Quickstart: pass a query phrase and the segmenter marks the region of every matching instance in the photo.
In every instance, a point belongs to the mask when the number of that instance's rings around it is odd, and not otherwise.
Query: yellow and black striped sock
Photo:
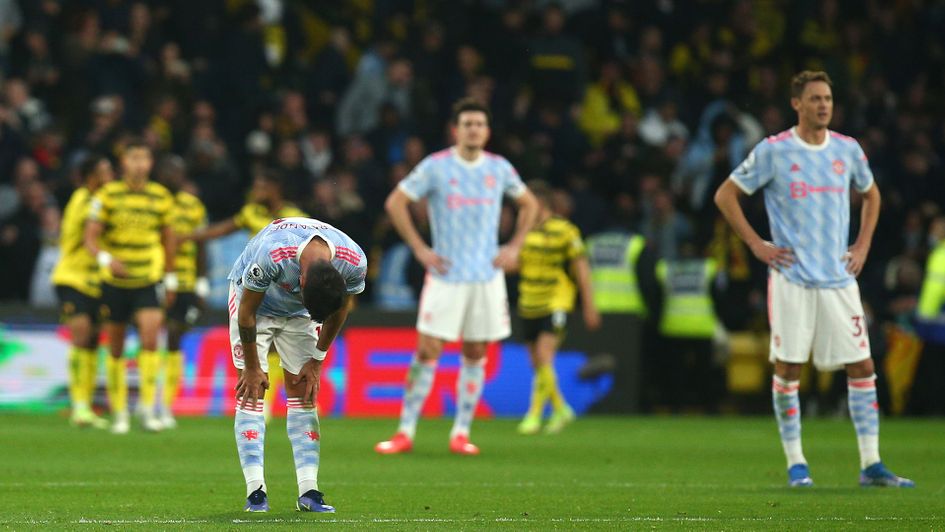
[[[164,361],[164,381],[162,401],[163,410],[168,413],[172,411],[172,407],[178,393],[183,372],[183,356],[180,350],[168,351]]]
[[[551,390],[546,369],[548,365],[543,365],[536,368],[533,378],[532,391],[530,405],[526,416],[541,416],[545,405],[549,398],[550,390]]]
[[[94,396],[98,380],[98,354],[97,349],[82,348],[79,352],[80,365],[83,382],[83,399],[87,405],[91,406],[94,400]]]
[[[85,381],[82,369],[82,349],[71,345],[68,351],[68,374],[69,380],[68,385],[71,404],[73,410],[79,410],[87,406],[85,399]]]
[[[559,410],[565,407],[566,403],[562,394],[558,386],[557,377],[553,364],[549,364],[542,366],[541,371],[545,374],[544,378],[548,389],[548,397],[554,410]]]
[[[139,406],[139,411],[153,413],[156,398],[158,370],[160,362],[158,355],[155,351],[145,350],[141,350],[138,355],[139,385],[140,389]]]
[[[111,410],[114,414],[127,412],[127,374],[126,361],[123,357],[117,358],[108,355],[107,370],[107,389]]]

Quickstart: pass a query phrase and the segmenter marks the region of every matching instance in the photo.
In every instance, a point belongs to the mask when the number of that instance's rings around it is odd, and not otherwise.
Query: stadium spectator
[[[286,138],[280,142],[277,148],[275,170],[279,173],[287,197],[304,197],[308,192],[311,181],[311,175],[305,167],[301,150],[298,141],[293,138]]]
[[[334,130],[335,108],[340,101],[351,79],[351,74],[348,64],[347,59],[352,50],[351,36],[346,28],[340,26],[332,29],[331,36],[328,43],[316,56],[312,62],[305,79],[305,93],[308,99],[307,104],[317,125],[327,129]]]
[[[576,101],[582,94],[587,81],[586,59],[580,43],[573,37],[565,33],[566,15],[562,7],[556,4],[549,4],[542,13],[542,32],[532,40],[528,48],[529,54],[529,84],[535,92],[536,99],[541,102],[567,103]]]
[[[334,160],[334,156],[331,143],[331,138],[327,132],[320,130],[316,130],[308,133],[300,142],[300,146],[304,160],[304,165],[309,174],[316,180],[322,179]]]
[[[656,189],[653,193],[650,200],[646,205],[641,226],[641,232],[659,259],[677,259],[682,242],[693,239],[693,228],[691,222],[681,213],[674,206],[672,194],[668,191],[661,189]]]
[[[5,73],[9,73],[10,63],[10,54],[11,42],[23,25],[23,15],[17,0],[0,0],[0,68]]]
[[[364,134],[372,130],[379,123],[381,107],[386,102],[392,105],[404,116],[411,116],[411,107],[414,101],[414,95],[411,89],[413,78],[412,66],[407,59],[396,59],[387,67],[385,76],[377,76],[359,73],[347,90],[338,106],[336,129],[339,135],[344,137],[353,134]]]
[[[639,116],[641,112],[640,105],[636,92],[632,85],[623,79],[620,65],[615,62],[607,62],[601,68],[600,76],[595,83],[587,87],[581,107],[579,122],[582,131],[589,137],[590,143],[594,146],[598,146],[606,141],[608,137],[619,130],[622,115],[629,114]]]

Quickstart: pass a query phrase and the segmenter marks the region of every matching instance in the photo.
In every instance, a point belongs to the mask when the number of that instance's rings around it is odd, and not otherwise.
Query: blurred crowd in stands
[[[0,0],[0,296],[0,300],[29,300],[33,273],[43,249],[55,247],[60,210],[78,182],[76,167],[90,151],[116,155],[127,137],[141,133],[159,154],[181,154],[213,221],[231,216],[245,203],[254,168],[274,169],[282,178],[286,197],[313,216],[337,224],[371,252],[374,276],[383,266],[384,251],[398,242],[383,213],[384,196],[423,156],[449,144],[448,109],[455,99],[469,95],[492,105],[494,120],[490,150],[506,156],[526,179],[542,178],[558,189],[556,210],[574,221],[586,235],[617,227],[641,233],[655,257],[672,258],[688,243],[721,261],[722,319],[729,329],[764,328],[764,270],[724,224],[710,197],[756,142],[794,124],[787,91],[789,78],[802,68],[825,69],[833,79],[836,104],[832,129],[859,139],[869,157],[884,199],[879,228],[860,286],[872,316],[894,322],[911,314],[928,250],[945,235],[928,230],[945,206],[945,45],[945,2],[933,0],[655,0],[651,1],[355,0]],[[761,198],[751,198],[748,212],[757,228],[766,226]],[[422,226],[425,215],[422,206],[415,211]]]

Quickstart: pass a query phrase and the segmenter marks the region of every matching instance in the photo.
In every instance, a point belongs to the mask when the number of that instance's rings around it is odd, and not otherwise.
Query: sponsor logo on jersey
[[[811,194],[826,193],[843,194],[846,189],[840,186],[814,186],[802,181],[795,181],[790,183],[790,193],[792,199],[801,199],[806,197]]]
[[[447,196],[447,207],[452,210],[466,206],[489,205],[494,203],[494,198],[482,198],[466,197],[459,194],[451,194]]]

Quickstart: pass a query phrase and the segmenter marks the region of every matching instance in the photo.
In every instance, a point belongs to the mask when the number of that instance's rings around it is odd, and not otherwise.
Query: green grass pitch
[[[232,434],[232,419],[182,419],[180,429],[159,434],[135,432],[126,436],[69,428],[61,416],[0,413],[0,528],[85,529],[237,529],[254,524],[291,529],[311,524],[363,529],[622,529],[792,529],[945,530],[945,420],[883,420],[881,446],[885,461],[894,471],[917,480],[917,489],[859,489],[857,452],[852,425],[844,420],[807,419],[804,425],[805,448],[816,487],[802,490],[786,488],[784,465],[773,418],[583,418],[559,435],[518,436],[513,420],[476,421],[473,436],[484,452],[478,457],[452,456],[446,448],[450,420],[422,420],[413,454],[381,457],[372,451],[373,444],[393,432],[394,420],[323,419],[320,487],[337,514],[301,514],[294,511],[296,484],[284,419],[275,419],[267,431],[266,472],[272,510],[267,514],[243,514],[244,488]]]

